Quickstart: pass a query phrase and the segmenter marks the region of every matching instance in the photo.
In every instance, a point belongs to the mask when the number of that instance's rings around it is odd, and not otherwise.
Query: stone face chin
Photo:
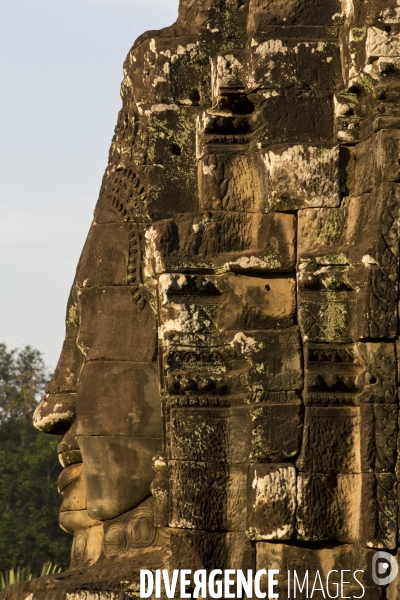
[[[319,0],[181,0],[179,18],[172,27],[143,34],[135,43],[124,64],[122,104],[91,229],[82,253],[67,306],[66,337],[57,369],[33,420],[43,432],[65,434],[58,450],[64,469],[58,484],[63,495],[59,524],[74,535],[70,571],[23,584],[0,595],[2,600],[122,599],[138,597],[140,569],[278,569],[282,574],[292,568],[303,581],[305,568],[326,578],[330,571],[357,571],[367,599],[399,598],[397,579],[384,592],[372,579],[372,556],[377,549],[398,553],[398,307],[400,195],[400,18],[394,2]],[[343,597],[361,597],[361,587],[352,579]],[[280,597],[288,597],[285,576],[278,585]]]

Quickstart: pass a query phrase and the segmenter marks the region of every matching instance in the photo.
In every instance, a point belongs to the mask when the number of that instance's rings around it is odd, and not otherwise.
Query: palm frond
[[[30,567],[19,567],[15,570],[12,568],[5,572],[0,574],[0,589],[3,589],[8,586],[25,581],[31,580],[33,577]]]
[[[33,579],[34,576],[30,567],[19,567],[16,569],[12,568],[0,574],[0,590],[1,590],[10,585],[16,584]],[[49,561],[44,564],[41,571],[40,576],[41,577],[61,572],[62,568],[55,564]]]

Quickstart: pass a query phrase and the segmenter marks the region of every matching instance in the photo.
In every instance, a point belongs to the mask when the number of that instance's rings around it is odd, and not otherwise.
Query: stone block
[[[312,26],[319,25],[331,25],[336,16],[341,12],[341,4],[336,0],[329,0],[325,2],[322,0],[313,0],[305,5],[299,0],[292,0],[284,4],[279,0],[251,0],[249,10],[253,19],[262,14],[269,24],[277,24],[286,26],[291,24]]]
[[[94,212],[95,224],[107,224],[111,223],[120,224],[125,223],[125,227],[129,229],[130,221],[135,222],[147,221],[147,198],[149,186],[147,180],[147,176],[151,168],[127,166],[122,168],[118,163],[118,168],[112,168],[108,169],[103,179],[98,201]]]
[[[76,340],[79,330],[80,316],[77,295],[78,290],[74,284],[71,289],[67,304],[65,320],[66,328],[66,338],[70,338]]]
[[[274,540],[289,539],[294,536],[295,526],[295,514],[297,502],[296,495],[296,470],[293,465],[281,464],[259,464],[251,467],[249,473],[248,488],[247,535],[253,540]]]
[[[361,443],[365,443],[364,439],[360,440],[360,415],[358,407],[326,407],[320,408],[306,407],[302,447],[301,453],[296,465],[300,471],[318,473],[361,473],[361,466],[360,447]]]
[[[244,66],[243,62],[245,57],[242,51],[238,50],[234,50],[223,54],[218,54],[212,61],[212,85],[213,99],[215,100],[222,94],[232,92],[244,91],[246,87],[244,72]]]
[[[397,384],[398,378],[396,368],[396,353],[395,344],[387,341],[380,343],[374,343],[370,342],[357,344],[357,349],[362,361],[365,366],[357,381],[359,387],[362,391],[360,397],[361,402],[369,403],[390,404],[397,404],[398,400],[397,393]]]
[[[312,27],[305,25],[286,25],[283,31],[282,25],[270,23],[267,11],[259,11],[249,15],[248,24],[248,33],[255,38],[262,38],[265,40],[288,40],[292,41],[297,40],[302,42],[309,41],[326,41],[333,42],[338,41],[339,32],[338,28],[333,25],[316,25]]]
[[[196,119],[198,112],[198,108],[189,105],[185,106],[170,103],[148,104],[140,115],[138,126],[145,134],[136,136],[132,151],[132,163],[136,166],[149,165],[157,165],[169,170],[170,176],[178,178],[183,175],[183,170],[196,172],[197,166],[195,158],[196,146]],[[147,198],[151,205],[153,200]],[[191,50],[196,52],[197,48]]]
[[[255,568],[256,554],[254,545],[251,542],[246,534],[241,532],[228,532],[226,535],[225,542],[227,550],[227,555],[226,568],[237,570],[241,569],[245,572],[248,570],[254,570]]]
[[[214,569],[241,569],[245,570],[255,568],[255,549],[245,534],[240,532],[217,533],[200,530],[171,529],[170,546],[171,551],[168,566],[170,570],[177,569],[186,569],[189,563],[192,572],[201,569],[205,569],[209,572]]]
[[[256,544],[256,569],[277,569],[281,572],[279,589],[281,596],[288,593],[288,580],[287,571],[290,571],[290,597],[303,598],[310,598],[317,571],[320,574],[324,589],[324,595],[316,590],[311,597],[316,598],[329,597],[328,592],[332,597],[341,592],[340,588],[341,578],[340,571],[345,570],[343,581],[351,581],[343,587],[343,594],[352,597],[360,596],[364,592],[354,579],[353,575],[357,570],[356,577],[366,590],[364,598],[380,600],[382,597],[372,579],[372,559],[375,551],[358,545],[343,544],[335,546],[321,544],[315,548],[285,544],[261,542]],[[307,570],[309,575],[302,593],[297,582],[299,580],[301,586],[306,577]],[[267,578],[263,576],[261,580],[261,589],[266,591]],[[296,597],[294,593],[294,572],[296,572]],[[339,583],[339,588],[334,584]]]
[[[78,442],[82,453],[85,479],[87,484],[87,508],[90,516],[102,520],[112,519],[135,507],[150,496],[150,485],[154,477],[154,473],[152,469],[152,458],[161,448],[161,439],[153,438],[139,438],[116,436],[78,436]]]
[[[159,390],[158,374],[156,365],[149,363],[138,363],[115,361],[93,361],[85,364],[80,377],[77,396],[77,435],[88,435],[148,437],[161,438],[162,431],[161,414],[161,400]]]
[[[197,122],[197,158],[201,158],[206,154],[216,154],[241,152],[244,146],[248,149],[253,150],[253,141],[259,134],[259,129],[263,122],[261,108],[256,108],[252,101],[250,96],[235,90],[215,98],[215,104],[199,115]]]
[[[231,464],[253,461],[283,462],[295,456],[299,450],[302,428],[302,406],[300,400],[292,404],[259,404],[251,406],[234,406],[225,409],[187,408],[171,409],[170,425],[172,458],[199,461],[208,461],[215,462],[226,461]]]
[[[141,105],[177,104],[176,109],[182,109],[211,103],[210,91],[211,81],[209,58],[210,52],[204,39],[202,44],[198,36],[188,35],[181,37],[165,37],[154,32],[155,36],[150,36],[132,49],[125,63],[125,77],[122,87],[123,98],[129,103],[132,88],[136,90],[135,99]],[[207,14],[201,20],[203,24],[211,14]],[[194,24],[192,16],[190,28]],[[199,14],[196,10],[195,20]],[[211,29],[215,27],[210,24]]]
[[[375,474],[369,473],[363,475],[362,498],[361,527],[361,535],[362,543],[368,547],[378,549],[395,549],[397,544],[398,518],[398,509],[397,488],[398,486],[395,475],[388,473],[381,473]]]
[[[371,61],[383,57],[398,57],[400,49],[399,29],[395,26],[389,31],[382,27],[375,27],[369,27],[367,31],[366,54],[366,58]]]
[[[122,360],[138,362],[151,362],[155,354],[156,340],[156,328],[154,314],[148,302],[142,310],[140,304],[134,304],[131,292],[128,287],[97,287],[80,290],[78,295],[80,308],[81,318],[78,340],[78,346],[87,360]]]
[[[247,465],[229,465],[229,478],[227,484],[227,496],[226,513],[222,522],[222,529],[227,531],[236,532],[241,532],[245,531],[246,527],[247,510],[246,497],[248,481],[248,470]]]
[[[308,406],[359,405],[359,392],[365,387],[361,384],[363,367],[357,351],[357,345],[349,344],[319,344],[307,343],[304,348],[305,372],[305,383],[304,402]]]
[[[170,569],[186,569],[189,563],[192,571],[203,569],[209,570],[226,568],[228,560],[228,549],[226,543],[226,534],[219,532],[212,532],[199,530],[181,529],[171,528],[171,533],[170,544],[171,550]]]
[[[377,339],[394,339],[396,335],[397,305],[398,243],[396,230],[399,211],[399,184],[388,183],[359,198],[346,199],[340,209],[309,209],[299,212],[299,250],[301,278],[300,310],[303,333],[310,340],[345,342],[364,338]],[[325,278],[327,273],[333,278],[334,288],[330,290]],[[348,280],[343,277],[338,280],[337,272],[340,266]]]
[[[297,532],[300,539],[312,541],[333,540],[350,543],[358,543],[373,548],[395,549],[397,537],[397,484],[395,476],[389,473],[337,474],[325,475],[300,473],[298,477],[298,491]]]
[[[123,285],[127,284],[130,243],[129,232],[126,224],[111,223],[103,224],[98,224],[94,223],[90,230],[78,265],[75,283],[80,287]]]
[[[396,454],[398,430],[398,404],[362,404],[360,408],[361,414],[361,456],[362,472],[369,471],[376,473],[394,473],[396,464]]]
[[[251,450],[252,426],[249,408],[244,406],[224,409],[191,409],[185,408],[171,409],[170,423],[171,441],[171,455],[173,459],[181,460],[241,463],[250,460]]]
[[[207,44],[208,54],[212,54],[211,49],[215,47],[216,33],[222,42],[221,46],[229,48],[233,45],[235,47],[242,47],[246,33],[247,19],[247,11],[243,10],[243,5],[236,3],[230,4],[228,10],[220,10],[219,6],[211,3],[207,0],[207,2],[204,6],[203,10],[206,17],[200,24],[201,38],[204,43]],[[193,7],[189,0],[188,4],[193,12],[193,15],[199,15],[199,11],[198,7]],[[205,10],[208,5],[209,11]],[[229,43],[234,40],[234,43]]]
[[[159,329],[159,338],[163,343],[177,346],[194,345],[209,349],[222,345],[220,332],[222,328],[223,311],[222,298],[214,297],[210,295],[207,299],[196,296],[176,298],[161,307],[161,323]],[[161,276],[160,282],[162,286],[168,276]],[[182,280],[185,276],[177,276]]]
[[[303,410],[301,401],[297,400],[290,404],[260,404],[254,405],[250,413],[253,422],[251,459],[255,461],[264,461],[277,463],[292,460],[298,453],[300,448],[303,426]]]
[[[395,467],[398,426],[398,405],[362,404],[359,408],[353,407],[306,408],[302,450],[300,456],[296,464],[299,469],[306,472],[327,473],[393,472]]]
[[[248,89],[273,89],[324,90],[340,89],[343,84],[342,79],[340,50],[337,43],[314,41],[304,41],[287,39],[285,35],[282,39],[265,39],[257,35],[252,38],[251,50],[248,67],[246,74],[246,81]]]
[[[296,291],[294,278],[285,276],[275,277],[248,275],[237,273],[228,273],[218,276],[194,276],[182,274],[169,274],[161,275],[159,281],[159,290],[162,297],[160,337],[171,339],[178,335],[183,336],[199,336],[199,342],[205,335],[222,330],[236,330],[240,328],[255,330],[289,327],[295,324],[296,308]]]
[[[298,279],[299,305],[299,320],[303,336],[305,341],[337,342],[346,343],[365,337],[366,324],[361,317],[361,311],[366,309],[370,302],[369,286],[370,276],[374,270],[373,266],[368,273],[364,266],[342,265],[321,265],[318,258],[309,260],[305,258],[301,261]],[[345,258],[335,255],[329,259],[334,262]],[[324,261],[330,260],[326,257],[320,258]]]
[[[247,467],[243,465],[229,465],[225,463],[192,462],[184,461],[170,461],[171,477],[170,488],[171,492],[170,515],[169,527],[192,529],[242,531],[246,531],[246,513]]]
[[[200,160],[199,167],[200,210],[250,212],[262,212],[265,206],[265,177],[261,158],[259,154],[240,155],[236,154],[208,154]]]
[[[296,327],[285,330],[262,332],[238,332],[234,337],[231,343],[238,356],[242,355],[250,363],[247,377],[249,389],[253,391],[284,391],[299,390],[303,388],[302,355],[298,331]]]
[[[289,90],[285,92],[266,92],[266,99],[262,111],[263,129],[259,136],[259,142],[261,148],[282,144],[330,145],[335,143],[334,136],[334,126],[333,99],[331,93],[321,91],[293,92]],[[311,113],[313,118],[308,118]]]
[[[310,405],[328,406],[333,405],[357,405],[364,403],[397,404],[397,380],[395,347],[393,343],[384,342],[382,343],[363,342],[354,344],[305,344],[305,404]]]
[[[239,377],[226,377],[222,375],[216,375],[213,373],[208,373],[191,371],[185,372],[170,372],[165,375],[164,380],[165,390],[168,394],[175,395],[182,395],[186,402],[187,395],[208,394],[217,394],[223,396],[243,388]]]
[[[76,344],[76,337],[67,337],[64,341],[59,360],[53,375],[46,389],[46,393],[50,394],[63,393],[72,393],[76,392],[76,389],[78,378],[83,361],[83,356]]]
[[[365,268],[358,265],[346,264],[344,256],[330,256],[331,264],[323,264],[329,261],[328,257],[305,258],[300,261],[298,279],[298,289],[302,296],[312,298],[311,292],[314,294],[319,294],[321,298],[325,295],[327,300],[334,299],[337,294],[339,298],[347,294],[351,300],[357,297],[356,291],[360,295],[362,291],[366,286],[366,273]],[[334,264],[340,262],[341,259],[343,264]]]
[[[82,457],[81,453],[79,449],[75,450],[71,450],[61,453],[59,453],[59,461],[60,463],[64,468],[74,464],[77,464],[82,462]]]
[[[239,364],[243,371],[247,364],[242,360],[235,361],[236,356],[233,350],[225,343],[219,339],[214,340],[211,338],[202,342],[199,340],[192,340],[188,341],[184,339],[179,344],[179,339],[172,342],[168,340],[164,340],[163,347],[163,364],[165,375],[168,376],[174,374],[181,380],[184,373],[189,376],[202,375],[213,379],[223,377],[224,381],[229,379],[230,371]]]
[[[279,329],[295,325],[296,305],[296,286],[295,279],[289,276],[271,278],[254,276],[250,277],[238,274],[227,274],[224,278],[216,280],[222,295],[220,322],[224,330],[241,328],[248,329]]]
[[[193,158],[193,165],[189,169],[187,164],[181,165],[179,177],[173,177],[172,173],[177,173],[175,169],[171,169],[171,176],[174,180],[174,196],[170,195],[170,178],[165,177],[165,166],[157,164],[141,166],[111,169],[106,173],[95,212],[95,220],[97,224],[126,221],[136,223],[147,223],[165,218],[170,218],[177,213],[193,212],[198,210],[197,177],[197,165]],[[173,152],[179,152],[179,144],[171,144]]]
[[[385,182],[395,182],[399,180],[400,176],[400,168],[398,160],[400,152],[400,132],[396,131],[383,129],[359,144],[353,149],[355,162],[354,188],[350,187],[351,194],[355,196],[360,196]]]
[[[329,293],[323,292],[305,292],[300,296],[299,303],[299,322],[300,328],[304,342],[309,342],[348,343],[358,339],[364,332],[359,332],[358,324],[363,328],[363,323],[357,322],[357,317],[360,313],[359,299],[356,294],[352,293],[342,292]]]
[[[161,165],[155,165],[145,168],[145,183],[147,191],[146,207],[147,207],[146,219],[141,220],[145,222],[154,221],[158,219],[171,218],[178,213],[198,213],[199,209],[199,201],[197,185],[198,173],[198,168],[197,163],[193,157],[193,163],[190,169],[185,163],[177,172],[174,168],[168,177],[165,177],[165,167]],[[195,140],[195,121],[193,121],[193,131],[192,134]],[[171,183],[174,187],[174,194],[171,196]],[[182,139],[182,146],[186,142]]]
[[[360,510],[362,487],[361,474],[339,474],[299,473],[298,477],[297,498],[298,507],[297,512],[297,535],[300,540],[311,541],[335,540],[344,543],[357,543],[359,538],[360,520]]]
[[[395,231],[399,208],[400,185],[395,183],[383,183],[379,188],[360,197],[345,198],[341,207],[337,209],[333,208],[309,209],[299,211],[299,234],[298,239],[299,261],[313,257],[321,267],[328,266],[364,265],[366,270],[375,264],[389,276],[392,262],[398,253]]]
[[[298,330],[294,327],[282,330],[255,331],[227,332],[211,346],[209,339],[206,344],[195,344],[164,343],[164,353],[163,362],[166,379],[166,386],[169,393],[195,392],[242,393],[246,391],[291,391],[303,389],[302,355]]]
[[[264,166],[267,191],[266,210],[275,210],[279,211],[292,210],[309,207],[336,207],[340,205],[339,160],[339,150],[337,146],[331,147],[323,147],[298,145],[296,146],[270,148],[262,154]]]
[[[294,271],[295,253],[295,220],[293,215],[272,213],[267,215],[235,213],[205,213],[198,215],[178,215],[173,219],[155,222],[144,234],[146,241],[145,257],[146,273],[151,276],[165,272],[181,272],[186,270],[215,268],[221,271],[290,272]]]

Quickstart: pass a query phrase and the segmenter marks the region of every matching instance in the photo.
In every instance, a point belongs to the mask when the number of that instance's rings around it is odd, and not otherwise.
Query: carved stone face
[[[149,487],[152,480],[151,459],[161,448],[161,406],[157,366],[154,361],[157,350],[155,315],[150,304],[132,293],[132,286],[127,285],[128,265],[138,247],[125,224],[111,223],[99,224],[93,223],[79,265],[67,313],[67,337],[61,358],[47,395],[39,406],[35,418],[36,425],[50,432],[67,431],[59,450],[62,463],[66,468],[59,483],[63,486],[71,480],[82,479],[82,467],[87,490],[87,506],[89,517],[104,520],[118,516],[137,505],[149,496]],[[69,483],[61,511],[83,509],[84,496]],[[74,485],[84,487],[82,480]]]
[[[366,561],[371,548],[397,548],[396,452],[398,423],[396,347],[399,255],[398,225],[400,213],[398,116],[375,117],[393,109],[399,98],[392,42],[382,24],[389,16],[361,2],[318,1],[230,0],[183,3],[176,26],[141,36],[127,57],[122,92],[123,101],[93,222],[78,268],[67,311],[67,336],[56,373],[35,415],[35,426],[51,433],[66,433],[58,451],[66,468],[59,480],[64,497],[60,521],[72,533],[90,529],[103,537],[106,556],[118,555],[116,530],[125,532],[148,511],[158,529],[170,532],[175,564],[184,568],[214,564],[207,547],[226,559],[215,568],[254,568],[255,553],[281,569],[289,555],[300,561],[296,541],[318,543],[318,551],[337,569],[332,542],[345,545],[348,553]],[[362,25],[373,21],[379,24],[364,31]],[[147,534],[153,546],[161,541]]]

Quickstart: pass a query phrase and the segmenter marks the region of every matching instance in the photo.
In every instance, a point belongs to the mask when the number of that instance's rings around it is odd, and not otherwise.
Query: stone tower
[[[368,600],[398,599],[396,580],[386,589],[372,581],[372,557],[379,548],[395,556],[398,545],[398,372],[397,367],[400,180],[400,4],[392,0],[181,0],[178,20],[172,27],[145,33],[135,43],[125,62],[121,109],[92,225],[78,267],[67,309],[67,333],[57,370],[35,415],[35,425],[45,432],[66,434],[58,449],[64,470],[58,483],[63,496],[59,523],[74,535],[71,570],[6,590],[0,597],[9,600],[125,600],[139,598],[139,569],[279,569],[285,576],[277,587],[281,598],[288,599],[286,570],[319,572],[323,582],[330,571],[357,571]],[[361,597],[361,587],[350,577],[341,597]],[[324,591],[314,591],[313,599],[325,598]]]

